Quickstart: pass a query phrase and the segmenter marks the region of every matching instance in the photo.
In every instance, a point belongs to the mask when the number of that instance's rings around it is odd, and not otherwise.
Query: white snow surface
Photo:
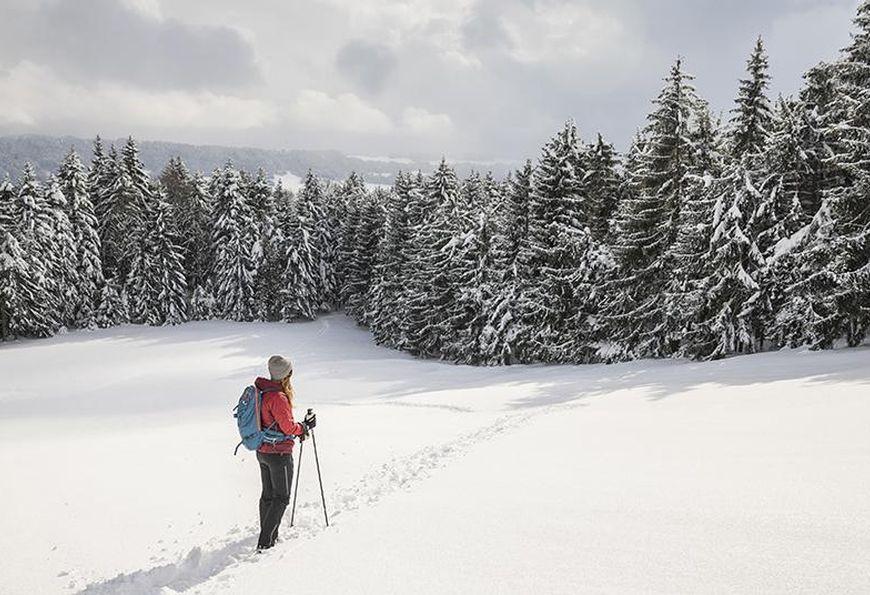
[[[518,366],[486,370],[417,359],[372,345],[368,333],[338,314],[311,323],[287,324],[206,322],[171,328],[124,327],[0,345],[0,581],[2,593],[527,593],[869,593],[870,577],[870,348],[825,352],[785,351],[705,363],[646,361],[608,366]],[[252,453],[231,454],[238,439],[230,409],[271,353],[284,353],[294,360],[298,412],[312,406],[318,411],[317,443],[332,527],[324,528],[310,442],[304,445],[296,528],[285,518],[278,547],[262,555],[254,554],[260,476]]]

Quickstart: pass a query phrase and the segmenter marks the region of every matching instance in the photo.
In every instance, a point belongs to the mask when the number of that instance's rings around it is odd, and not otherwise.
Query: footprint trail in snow
[[[548,412],[555,407],[545,407],[533,413],[503,415],[491,423],[443,444],[424,447],[407,456],[393,459],[365,475],[352,485],[334,490],[327,500],[331,518],[339,520],[345,514],[377,503],[385,496],[396,491],[409,488],[430,476],[432,472],[479,444],[522,425],[531,417]],[[237,565],[256,562],[260,557],[253,553],[256,539],[252,537],[225,540],[207,549],[198,547],[191,550],[185,557],[174,562],[119,575],[110,579],[89,584],[78,593],[83,595],[112,594],[149,594],[183,592],[209,581],[224,571]],[[305,502],[298,505],[296,526],[286,531],[283,540],[268,555],[274,554],[303,538],[313,538],[324,530],[319,502]],[[248,533],[253,536],[257,528],[249,526]]]

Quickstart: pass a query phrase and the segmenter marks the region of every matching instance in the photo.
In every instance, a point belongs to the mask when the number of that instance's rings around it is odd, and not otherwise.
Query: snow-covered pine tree
[[[767,263],[756,240],[773,222],[765,215],[771,208],[768,204],[771,196],[766,156],[773,124],[773,117],[766,91],[769,85],[768,64],[761,37],[759,38],[747,62],[747,78],[741,80],[728,135],[728,151],[725,170],[717,184],[719,194],[715,204],[707,267],[705,317],[701,322],[702,332],[698,354],[703,357],[718,358],[734,353],[746,353],[763,349],[771,312],[769,295],[762,285]]]
[[[327,274],[325,280],[325,287],[327,292],[325,298],[325,311],[331,311],[339,308],[342,282],[340,275],[340,251],[343,241],[342,237],[343,223],[347,216],[345,197],[343,190],[343,184],[329,181],[324,186],[324,195],[323,212],[325,217],[319,226],[325,242],[325,258]]]
[[[775,271],[779,284],[788,280],[784,303],[777,317],[777,335],[793,345],[808,343],[814,348],[829,348],[841,339],[851,346],[863,340],[870,325],[867,304],[870,299],[870,246],[867,198],[870,181],[866,156],[870,150],[870,118],[865,107],[870,80],[870,2],[863,1],[858,9],[852,41],[835,64],[819,64],[805,76],[806,85],[801,92],[805,129],[809,138],[808,163],[816,162],[810,177],[813,184],[803,184],[814,191],[803,196],[820,195],[820,206],[809,224],[778,245]]]
[[[23,336],[44,337],[53,334],[53,322],[42,305],[43,293],[28,264],[28,257],[12,231],[5,226],[0,226],[0,341]]]
[[[179,219],[185,215],[180,211],[186,201],[186,195],[189,189],[191,175],[185,163],[180,157],[175,156],[170,158],[160,175],[159,180],[164,190],[167,200],[174,209],[178,205],[179,212],[176,215]]]
[[[160,176],[160,180],[165,190],[167,202],[172,206],[174,226],[178,233],[178,241],[183,253],[185,276],[191,288],[204,283],[210,274],[213,258],[210,224],[211,220],[210,205],[206,181],[200,172],[191,174],[179,156],[171,159]]]
[[[841,182],[835,161],[830,158],[836,132],[837,112],[834,108],[838,87],[835,65],[822,62],[804,74],[805,84],[794,107],[777,119],[781,131],[774,138],[770,153],[770,169],[778,195],[777,204],[787,205],[792,187],[798,195],[801,205],[801,227],[788,237],[772,243],[791,226],[791,217],[787,215],[786,224],[780,234],[774,226],[769,242],[763,237],[758,241],[773,245],[767,250],[768,264],[767,284],[776,317],[770,335],[775,344],[796,346],[808,342],[816,344],[814,321],[819,320],[814,309],[815,296],[829,286],[828,276],[821,273],[831,248],[824,244],[833,238],[830,208],[821,209],[824,193]],[[798,120],[797,126],[791,123],[794,118]]]
[[[98,222],[103,213],[108,210],[106,195],[111,187],[111,181],[113,177],[113,158],[106,154],[102,141],[98,134],[93,142],[92,151],[93,157],[87,173],[87,185]]]
[[[153,198],[152,217],[153,222],[150,226],[152,230],[154,254],[153,261],[159,274],[158,283],[159,290],[156,296],[156,304],[161,317],[161,324],[173,325],[186,322],[188,313],[188,292],[183,263],[183,253],[178,241],[178,237],[173,220],[173,210],[166,200],[164,191],[159,187],[151,192]]]
[[[411,229],[409,215],[409,207],[419,203],[419,192],[410,175],[400,172],[396,176],[393,190],[386,196],[385,211],[385,220],[382,238],[378,246],[377,261],[374,270],[374,277],[367,301],[367,310],[365,316],[375,341],[379,344],[400,348],[403,343],[402,332],[405,315],[405,293],[408,287],[406,274],[409,270],[408,261],[411,248]]]
[[[173,211],[165,198],[165,192],[161,187],[149,189],[149,196],[143,214],[144,227],[133,245],[134,250],[127,287],[133,321],[154,326],[178,324],[187,320],[187,287],[184,275],[181,249],[176,240],[171,220]]]
[[[313,239],[317,231],[309,209],[310,205],[304,205],[307,215],[303,216],[300,210],[300,204],[298,196],[282,219],[281,227],[284,240],[284,269],[281,278],[282,285],[281,298],[281,319],[287,322],[299,320],[314,320],[323,306],[322,293],[323,284],[322,267],[322,257]]]
[[[773,114],[769,100],[766,94],[770,81],[768,60],[761,36],[759,36],[747,62],[747,78],[741,79],[731,122],[731,128],[729,132],[731,145],[731,154],[738,159],[747,154],[757,154],[762,151],[769,139],[772,130]]]
[[[655,107],[627,159],[627,191],[620,203],[613,247],[619,266],[616,278],[607,283],[600,321],[601,327],[600,341],[607,346],[607,359],[628,359],[640,357],[659,357],[673,354],[680,346],[674,342],[674,330],[668,328],[665,296],[666,284],[671,273],[670,248],[676,240],[680,212],[686,200],[692,174],[697,174],[696,156],[693,147],[700,101],[691,83],[692,76],[684,72],[681,58],[672,67],[662,91],[653,102]]]
[[[147,173],[139,157],[138,148],[134,140],[130,137],[119,156],[112,146],[106,165],[105,180],[97,195],[101,198],[94,206],[99,226],[104,276],[125,280],[129,272],[132,252],[132,244],[142,224],[145,205],[148,198],[149,186]]]
[[[805,219],[809,222],[820,209],[825,191],[840,182],[835,161],[830,160],[831,148],[835,143],[836,123],[839,119],[839,107],[835,100],[838,95],[837,65],[822,62],[809,70],[804,76],[805,83],[799,94],[800,125],[799,136],[803,154],[809,168],[802,178],[800,184],[802,189],[801,200]]]
[[[804,196],[813,190],[809,178],[812,174],[813,165],[808,156],[802,135],[801,107],[797,102],[780,97],[774,113],[773,128],[765,153],[765,166],[769,175],[765,197],[755,218],[759,229],[757,244],[769,262],[778,243],[790,237],[810,222],[813,213],[804,211],[804,204],[816,203],[815,198]]]
[[[310,169],[306,175],[303,185],[296,198],[295,205],[296,214],[308,235],[307,241],[314,259],[314,271],[317,281],[315,297],[318,301],[315,311],[326,312],[331,310],[337,298],[337,280],[335,272],[335,253],[337,249],[335,242],[335,222],[327,208],[326,192],[321,181]]]
[[[516,336],[519,329],[517,304],[519,299],[517,278],[518,256],[525,249],[528,237],[529,203],[531,199],[534,170],[531,161],[527,160],[524,167],[509,178],[504,198],[503,208],[497,211],[496,228],[492,249],[496,277],[491,280],[493,286],[488,306],[488,318],[481,335],[481,355],[484,362],[493,365],[510,364],[517,361]]]
[[[413,271],[410,276],[407,309],[404,331],[406,343],[403,348],[420,357],[439,357],[444,355],[443,349],[445,345],[455,340],[457,329],[453,324],[450,311],[455,300],[458,280],[454,268],[458,235],[467,227],[468,211],[460,196],[458,180],[453,169],[443,160],[427,181],[425,189],[425,202],[432,205],[431,215],[422,219],[414,229],[414,250]]]
[[[708,316],[702,322],[710,336],[706,342],[713,350],[700,354],[704,357],[716,358],[735,353],[749,353],[763,348],[765,312],[770,311],[766,303],[758,303],[766,297],[759,282],[765,263],[751,230],[751,218],[753,211],[763,200],[762,190],[755,186],[751,172],[739,163],[729,167],[722,184],[723,190],[715,204],[708,268],[706,307]]]
[[[279,180],[271,192],[271,196],[264,206],[272,212],[262,219],[263,231],[259,240],[261,252],[255,286],[256,319],[270,321],[280,320],[282,316],[283,299],[282,295],[285,285],[281,275],[286,267],[286,247],[284,241],[284,231],[287,226],[287,219],[290,215],[290,197]]]
[[[0,179],[0,230],[12,231],[18,227],[14,224],[15,202],[15,190],[10,178],[7,174],[3,179]]]
[[[55,282],[51,275],[54,271],[52,259],[53,239],[53,221],[51,211],[47,203],[44,190],[37,180],[35,171],[30,163],[25,163],[15,195],[8,210],[11,215],[11,235],[16,242],[7,242],[6,247],[13,262],[14,276],[26,271],[29,277],[29,282],[19,282],[16,294],[12,331],[17,336],[43,337],[52,335],[59,327],[58,305],[55,290]]]
[[[442,310],[443,338],[438,354],[441,358],[460,363],[477,363],[480,359],[480,336],[484,326],[483,312],[485,307],[483,296],[484,287],[477,282],[478,264],[480,248],[477,233],[478,218],[486,222],[480,231],[487,235],[483,238],[487,255],[490,247],[492,220],[489,211],[489,195],[479,172],[472,171],[467,178],[458,183],[455,213],[451,218],[455,225],[448,246],[449,256],[443,261],[450,283],[450,292]]]
[[[445,345],[443,356],[456,362],[476,365],[487,362],[490,357],[490,346],[491,334],[488,327],[489,307],[496,302],[502,288],[503,271],[499,268],[503,261],[497,261],[497,214],[502,198],[501,190],[489,173],[482,181],[473,173],[463,186],[464,195],[462,204],[468,211],[466,228],[460,230],[454,239],[453,274],[455,286],[455,295],[450,310],[449,328],[454,329],[453,340]]]
[[[108,184],[99,191],[100,200],[95,205],[95,212],[98,222],[98,230],[101,243],[104,274],[112,278],[124,278],[126,274],[124,258],[132,225],[127,213],[129,209],[125,206],[133,199],[134,192],[129,178],[119,164],[114,148],[112,147],[108,164],[110,178],[104,182]]]
[[[339,291],[339,303],[349,315],[352,309],[358,315],[357,308],[360,299],[365,298],[354,293],[359,287],[351,287],[350,272],[354,268],[353,261],[357,254],[357,232],[360,224],[362,204],[367,197],[367,193],[363,179],[356,172],[352,172],[338,190],[344,205],[339,234],[339,244],[337,249],[336,266],[336,274]]]
[[[266,173],[262,168],[258,168],[255,176],[251,178],[247,191],[248,201],[250,205],[257,228],[263,234],[267,233],[268,229],[273,225],[272,219],[275,214],[275,208],[273,192]]]
[[[275,216],[275,206],[271,187],[265,172],[262,168],[258,168],[256,175],[250,179],[246,185],[247,202],[251,207],[255,226],[254,261],[259,272],[264,263],[266,247],[275,230],[276,225]]]
[[[374,280],[380,238],[383,230],[385,215],[385,206],[389,199],[387,192],[379,188],[373,192],[362,194],[356,204],[358,222],[353,231],[354,244],[353,251],[347,260],[343,288],[345,297],[344,306],[348,314],[363,325],[367,323],[366,315],[369,308],[368,300]]]
[[[543,149],[539,165],[535,171],[528,215],[528,241],[519,255],[517,269],[520,294],[519,304],[521,323],[518,348],[522,360],[549,362],[585,362],[594,359],[593,328],[589,317],[594,315],[597,305],[591,290],[590,280],[600,272],[599,247],[591,237],[586,217],[583,181],[585,176],[579,154],[580,142],[574,122],[570,121]]]
[[[51,176],[46,186],[46,204],[50,214],[51,235],[47,257],[47,262],[57,308],[56,313],[58,321],[63,327],[72,327],[76,325],[78,305],[81,301],[79,290],[80,281],[77,239],[68,215],[68,203],[57,178]]]
[[[830,107],[830,118],[825,135],[829,143],[830,154],[826,160],[830,175],[834,178],[824,192],[822,208],[830,212],[831,230],[829,234],[816,234],[814,241],[831,245],[810,248],[830,258],[823,260],[820,275],[825,281],[819,285],[813,304],[814,318],[812,333],[815,347],[829,347],[842,338],[850,347],[861,344],[870,329],[870,216],[868,201],[870,194],[870,163],[866,157],[870,152],[870,111],[867,107],[867,98],[870,93],[870,1],[864,0],[859,6],[851,42],[845,49],[835,66],[836,92]]]
[[[8,177],[0,182],[0,340],[6,340],[21,335],[30,335],[33,329],[50,328],[48,321],[31,319],[34,315],[38,317],[43,315],[43,311],[32,307],[33,302],[40,299],[40,289],[29,269],[27,256],[17,238],[17,226],[14,221],[15,201],[16,193]]]
[[[521,252],[528,241],[529,221],[529,206],[533,190],[534,169],[531,160],[527,160],[522,168],[517,170],[509,182],[506,197],[505,217],[502,222],[500,235],[503,239],[504,263],[502,268],[515,277],[517,260]]]
[[[100,289],[104,283],[100,254],[101,250],[96,216],[91,198],[85,169],[76,152],[72,148],[61,165],[58,176],[67,204],[67,211],[73,232],[76,255],[76,283],[78,300],[74,305],[74,325],[83,328],[92,328],[96,326],[95,315],[100,297]]]
[[[121,152],[120,159],[120,165],[125,170],[131,181],[138,195],[142,197],[142,202],[138,206],[145,207],[145,201],[153,187],[146,169],[141,160],[138,145],[131,135],[127,140]]]
[[[608,242],[611,238],[611,226],[619,201],[622,182],[619,172],[619,159],[612,145],[604,141],[603,136],[599,133],[595,142],[586,148],[583,162],[585,166],[585,176],[583,183],[585,199],[584,203],[590,230],[597,241],[602,242]]]
[[[779,323],[779,318],[785,307],[787,287],[793,283],[794,264],[790,252],[791,238],[810,223],[813,214],[804,211],[804,204],[817,204],[815,182],[816,177],[812,141],[806,137],[805,114],[800,103],[780,96],[774,112],[773,128],[765,153],[764,165],[767,172],[767,179],[760,203],[753,218],[757,232],[756,243],[764,259],[764,266],[757,277],[763,301],[768,307],[763,314],[762,326],[767,340],[774,345],[785,345],[789,340],[788,334]]]
[[[239,173],[229,161],[223,169],[215,172],[211,183],[213,199],[212,243],[215,256],[214,266],[215,294],[218,316],[229,320],[246,321],[254,320],[255,312],[254,294],[256,270],[254,259],[254,247],[256,228],[251,210],[247,202]]]
[[[679,216],[677,234],[674,244],[669,248],[669,262],[673,264],[665,290],[665,306],[667,325],[674,342],[680,345],[677,355],[693,357],[698,357],[711,351],[709,334],[701,323],[707,318],[707,283],[710,262],[709,251],[713,228],[714,207],[721,189],[719,183],[724,170],[726,150],[718,121],[714,122],[706,105],[702,103],[699,107],[698,125],[693,134],[696,165],[687,176],[688,182],[684,203]]]

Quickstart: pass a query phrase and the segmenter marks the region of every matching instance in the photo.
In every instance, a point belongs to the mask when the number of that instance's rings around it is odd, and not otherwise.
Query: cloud
[[[344,93],[333,96],[319,90],[307,89],[301,91],[289,108],[288,120],[294,126],[305,129],[317,129],[355,133],[386,133],[392,130],[393,125],[389,117],[378,109],[369,105],[354,93]]]
[[[500,27],[508,41],[510,55],[520,63],[546,63],[585,60],[599,61],[608,57],[606,53],[626,47],[625,30],[619,19],[613,14],[579,3],[560,0],[546,0],[532,3],[511,3],[499,21]]]
[[[390,48],[382,44],[369,42],[362,40],[353,40],[341,47],[336,56],[335,64],[338,71],[359,88],[369,93],[376,93],[382,90],[389,76],[395,69],[397,61],[396,56]]]
[[[13,125],[43,132],[94,134],[107,121],[117,122],[116,135],[139,131],[170,140],[284,147],[331,148],[357,153],[422,154],[520,158],[533,155],[566,119],[574,116],[587,140],[597,131],[623,149],[649,110],[676,55],[683,55],[699,91],[718,113],[730,109],[750,50],[759,32],[768,43],[773,81],[770,93],[797,91],[802,71],[821,59],[831,59],[847,41],[857,0],[471,0],[263,0],[257,3],[217,0],[1,0],[4,30],[0,38],[0,80],[6,129]],[[156,122],[194,122],[169,128],[141,128],[136,124],[153,117]],[[9,102],[11,82],[38,88],[49,97],[21,91]],[[115,115],[109,97],[120,100],[124,116]],[[26,76],[23,60],[43,74]],[[225,122],[210,127],[217,114],[225,114]],[[65,116],[63,101],[75,107]],[[179,115],[165,113],[174,104]],[[87,108],[89,94],[96,108]]]
[[[153,0],[52,0],[34,8],[15,12],[15,25],[5,49],[7,63],[11,56],[48,66],[60,76],[76,82],[122,82],[146,89],[176,89],[223,91],[245,86],[261,80],[253,47],[234,29],[224,26],[190,25],[175,19],[160,17],[160,6]]]
[[[145,15],[155,18],[162,18],[162,12],[158,0],[120,0],[124,5]]]
[[[452,120],[448,114],[440,113],[432,113],[425,109],[414,107],[408,107],[403,110],[402,117],[403,127],[413,134],[430,137],[445,136],[453,132],[453,124]]]
[[[277,120],[274,108],[263,101],[216,94],[203,91],[143,91],[112,83],[84,86],[63,80],[45,67],[25,60],[0,77],[0,124],[19,129],[61,122],[71,123],[99,122],[95,129],[118,127],[130,130],[145,127],[150,128],[217,129],[240,130],[262,126]]]

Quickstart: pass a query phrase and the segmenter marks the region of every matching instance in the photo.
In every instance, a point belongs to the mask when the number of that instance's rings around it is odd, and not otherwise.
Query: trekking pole
[[[311,435],[314,451],[319,484],[325,521],[327,528],[329,525],[328,518],[323,487],[316,444],[316,441],[313,428],[311,431]],[[307,411],[310,415],[312,412],[312,408]]]
[[[293,491],[293,499],[291,513],[290,527],[294,527],[295,511],[298,492],[299,480],[301,473],[302,452],[303,452],[304,441],[300,441],[298,463],[296,471],[296,476],[295,485]]]

